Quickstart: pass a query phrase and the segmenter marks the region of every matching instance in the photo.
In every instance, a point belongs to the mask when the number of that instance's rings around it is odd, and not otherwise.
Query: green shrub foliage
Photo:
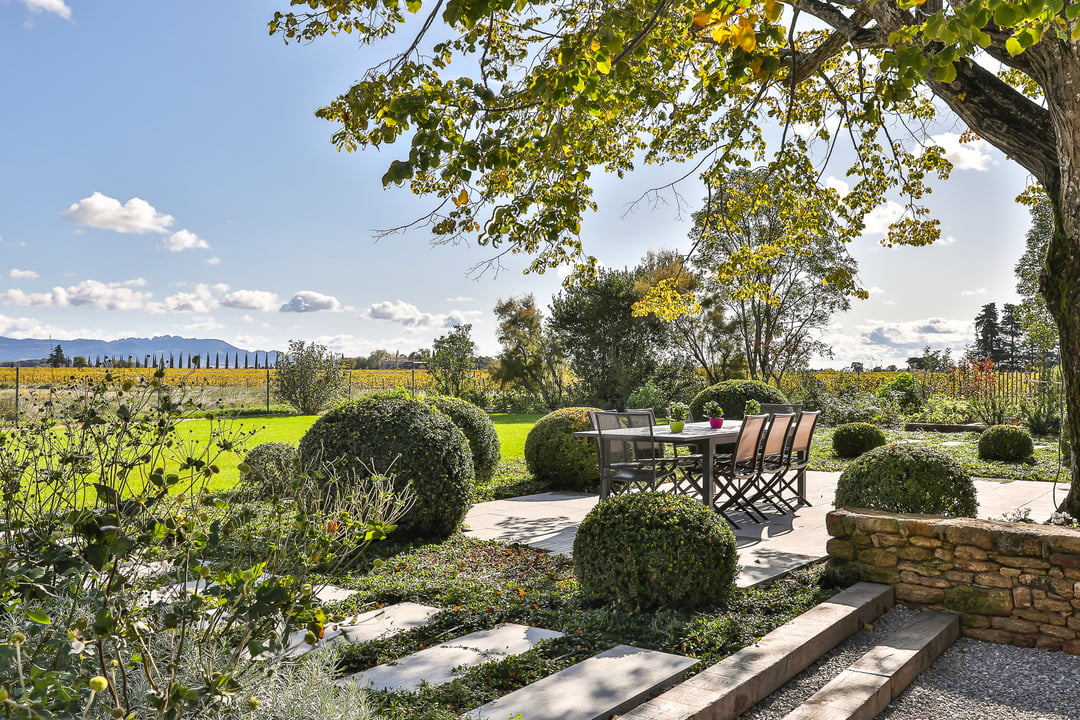
[[[1034,449],[1033,441],[1029,432],[1023,427],[1007,425],[996,425],[986,429],[979,437],[978,448],[979,457],[986,459],[1008,461],[1015,461],[1022,460],[1031,456]]]
[[[277,496],[287,492],[291,481],[295,478],[297,466],[298,451],[296,447],[285,443],[271,442],[255,446],[245,455],[242,468],[241,484],[243,488],[257,494]]]
[[[584,519],[578,529],[574,544],[573,558],[582,598],[588,603],[615,603],[634,611],[662,608],[695,608],[721,604],[732,591],[738,570],[736,539],[724,520],[701,503],[684,496],[647,492],[614,496],[599,503]]]
[[[884,445],[871,450],[854,460],[840,476],[837,487],[835,503],[837,507],[866,508],[892,512],[933,514],[948,517],[975,517],[977,510],[976,491],[971,478],[956,460],[933,448],[917,445]]]
[[[473,463],[466,437],[450,418],[422,401],[397,397],[372,397],[345,404],[321,416],[302,438],[299,447],[300,463],[303,468],[316,471],[322,463],[332,463],[338,477],[367,477],[373,472],[393,474],[397,489],[410,485],[414,498],[413,505],[398,524],[398,535],[438,538],[447,537],[459,527],[475,494]]]
[[[705,388],[691,402],[690,410],[694,420],[702,420],[705,416],[703,411],[705,403],[715,400],[726,412],[726,418],[733,420],[742,419],[746,401],[752,399],[762,403],[788,403],[787,399],[781,391],[760,381],[742,380],[727,380]]]
[[[911,372],[901,372],[880,386],[877,391],[877,396],[886,398],[891,397],[896,398],[904,412],[912,412],[918,410],[925,401],[926,394],[916,377]]]
[[[528,470],[539,480],[561,489],[584,490],[597,485],[599,475],[596,445],[592,439],[576,437],[572,433],[592,428],[587,413],[597,408],[581,407],[571,407],[557,410],[539,419],[526,437],[524,452]]]
[[[854,458],[870,450],[886,443],[886,437],[883,431],[875,425],[863,422],[855,422],[842,425],[835,430],[832,439],[833,451],[839,456],[845,458]]]
[[[449,417],[467,438],[472,456],[475,479],[478,484],[490,482],[501,459],[501,450],[499,438],[493,423],[485,411],[471,402],[451,396],[436,396],[428,401]]]

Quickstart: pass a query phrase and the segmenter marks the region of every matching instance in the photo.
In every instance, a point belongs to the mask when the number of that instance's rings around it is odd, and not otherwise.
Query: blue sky
[[[491,252],[465,245],[431,247],[423,231],[374,241],[372,230],[402,225],[424,213],[431,204],[401,188],[383,189],[379,180],[395,151],[338,153],[329,140],[335,127],[314,117],[314,111],[351,85],[379,56],[347,36],[291,47],[267,35],[266,23],[284,0],[151,2],[137,0],[0,0],[0,336],[103,339],[166,334],[220,338],[247,349],[279,349],[291,339],[315,340],[348,355],[364,355],[377,348],[406,351],[428,346],[454,322],[472,322],[474,340],[486,355],[498,351],[492,309],[498,298],[533,292],[543,306],[560,285],[559,275],[523,276],[524,259],[510,257],[503,272],[470,278],[469,270]],[[940,126],[934,133],[956,164],[952,179],[940,185],[927,202],[942,222],[944,240],[931,248],[880,248],[887,207],[852,249],[871,297],[837,319],[826,338],[837,354],[831,365],[898,363],[927,344],[959,351],[970,341],[972,320],[983,303],[1015,301],[1012,268],[1022,251],[1028,211],[1012,202],[1028,181],[1022,170],[984,143],[958,144],[961,127]],[[582,232],[586,250],[608,266],[634,265],[648,249],[687,249],[688,217],[671,206],[626,208],[643,190],[681,175],[678,168],[652,168],[625,180],[601,179],[597,194],[602,210],[588,218]],[[692,180],[680,191],[693,204],[702,193]]]

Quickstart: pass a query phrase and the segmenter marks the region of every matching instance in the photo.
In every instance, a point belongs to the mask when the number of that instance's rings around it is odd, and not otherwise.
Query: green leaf
[[[52,623],[51,618],[47,615],[39,611],[32,611],[26,616],[33,622],[43,625],[51,625]]]
[[[940,81],[946,83],[951,83],[955,81],[957,74],[955,64],[950,63],[935,70],[935,77]]]
[[[1011,4],[1005,3],[997,7],[993,14],[994,23],[1000,27],[1009,27],[1015,24],[1020,18],[1020,12]]]
[[[597,60],[596,66],[598,71],[603,74],[609,74],[611,71],[611,62],[610,58],[605,58],[603,59]]]
[[[416,13],[421,9],[422,5],[422,0],[406,0],[406,4],[407,10],[411,13]]]
[[[1005,47],[1007,51],[1011,56],[1015,56],[1023,52],[1023,47],[1020,42],[1016,37],[1011,37],[1006,40]]]

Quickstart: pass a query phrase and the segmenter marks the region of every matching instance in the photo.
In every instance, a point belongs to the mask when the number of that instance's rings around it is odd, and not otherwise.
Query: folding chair
[[[756,486],[754,494],[748,499],[752,505],[760,501],[769,502],[779,513],[792,513],[795,509],[784,500],[781,490],[781,480],[788,467],[790,456],[790,442],[789,431],[796,416],[791,413],[785,414],[773,414],[758,454]]]
[[[764,521],[765,517],[757,510],[749,500],[748,493],[754,490],[758,471],[758,458],[761,439],[767,416],[762,414],[744,416],[738,437],[731,453],[719,457],[719,461],[715,465],[715,484],[714,507],[734,528],[740,527],[727,512],[733,510],[742,511],[750,517],[752,521]]]
[[[810,463],[810,449],[816,424],[822,411],[805,411],[800,413],[787,450],[787,459],[786,466],[777,483],[779,493],[793,493],[797,504],[811,505],[806,496],[806,471]]]
[[[650,490],[659,490],[667,483],[671,483],[673,492],[683,490],[694,475],[692,470],[700,467],[701,455],[664,458],[663,445],[656,441],[652,430],[654,417],[651,411],[590,411],[589,416],[594,429],[598,432],[599,465],[601,480],[601,500],[613,494]],[[641,428],[641,433],[633,436],[612,432],[632,428]]]
[[[770,415],[775,414],[796,414],[802,411],[802,404],[782,403],[760,403],[762,413]]]

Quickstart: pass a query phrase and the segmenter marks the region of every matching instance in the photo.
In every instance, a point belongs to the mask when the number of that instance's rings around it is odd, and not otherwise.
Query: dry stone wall
[[[904,604],[960,614],[962,634],[977,639],[1026,647],[1033,646],[1080,655],[1080,530],[1050,526],[919,515],[899,515],[875,511],[841,509],[827,515],[829,572],[846,583],[861,580],[894,584],[896,599]]]

